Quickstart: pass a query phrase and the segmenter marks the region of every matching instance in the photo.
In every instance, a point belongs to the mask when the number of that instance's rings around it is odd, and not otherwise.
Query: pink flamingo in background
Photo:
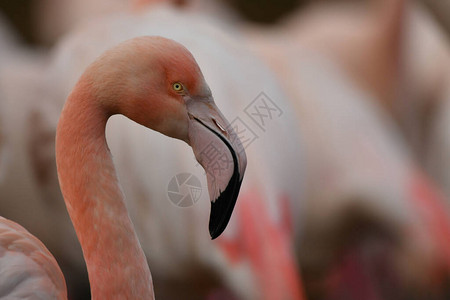
[[[106,122],[111,115],[120,113],[141,124],[167,135],[184,141],[191,145],[198,161],[212,175],[212,166],[205,162],[201,149],[212,142],[233,160],[232,168],[213,178],[208,174],[208,183],[212,204],[211,209],[210,232],[213,239],[225,229],[237,198],[246,165],[246,157],[239,140],[214,103],[211,93],[196,62],[188,50],[179,44],[167,39],[158,37],[139,37],[125,42],[107,52],[91,65],[82,76],[66,102],[57,128],[56,147],[58,174],[66,205],[80,241],[87,265],[93,299],[154,299],[152,280],[149,268],[126,209],[105,136]],[[40,241],[12,221],[0,218],[0,242],[5,253],[1,258],[0,290],[14,297],[37,295],[46,299],[68,299],[63,276],[54,258]]]

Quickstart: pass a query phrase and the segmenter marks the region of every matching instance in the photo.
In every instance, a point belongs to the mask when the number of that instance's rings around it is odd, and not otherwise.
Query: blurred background
[[[244,144],[249,161],[241,193],[228,228],[218,240],[210,241],[207,229],[209,211],[206,178],[187,146],[143,129],[123,118],[114,116],[108,123],[107,137],[127,200],[127,206],[151,269],[157,299],[226,299],[435,300],[450,298],[450,0],[144,0],[0,0],[0,215],[18,222],[41,240],[55,256],[65,275],[70,299],[89,299],[89,284],[82,254],[60,193],[55,164],[54,139],[57,121],[64,102],[83,70],[102,52],[126,39],[142,35],[160,35],[179,41],[191,51],[201,67],[218,106],[235,128]],[[181,173],[199,178],[201,194],[199,201],[182,207],[170,202],[171,180]],[[180,187],[179,193],[183,196],[193,191]]]

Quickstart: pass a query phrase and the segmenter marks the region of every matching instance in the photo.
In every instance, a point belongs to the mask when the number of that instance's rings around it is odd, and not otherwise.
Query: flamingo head
[[[110,114],[122,114],[142,125],[167,135],[187,142],[192,148],[196,158],[206,171],[211,207],[209,230],[213,239],[219,236],[227,226],[237,199],[246,166],[246,155],[242,145],[234,130],[215,104],[213,97],[200,69],[192,55],[185,47],[171,40],[160,37],[140,37],[125,42],[108,51],[92,65],[88,81],[93,82],[94,92],[104,107],[108,109]],[[102,76],[95,77],[98,71]]]

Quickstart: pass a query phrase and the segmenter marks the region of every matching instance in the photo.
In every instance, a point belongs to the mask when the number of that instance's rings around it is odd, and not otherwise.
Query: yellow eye
[[[176,92],[180,92],[183,91],[183,87],[181,83],[177,82],[175,84],[174,82],[172,86],[173,88]]]

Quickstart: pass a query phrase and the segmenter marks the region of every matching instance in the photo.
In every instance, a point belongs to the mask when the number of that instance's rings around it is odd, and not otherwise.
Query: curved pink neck
[[[128,215],[105,136],[105,129],[107,120],[110,116],[90,92],[90,86],[86,80],[82,80],[77,85],[67,101],[61,115],[56,134],[56,158],[61,189],[71,218],[82,247],[87,266],[91,288],[92,299],[154,299],[151,275],[146,259]]]

